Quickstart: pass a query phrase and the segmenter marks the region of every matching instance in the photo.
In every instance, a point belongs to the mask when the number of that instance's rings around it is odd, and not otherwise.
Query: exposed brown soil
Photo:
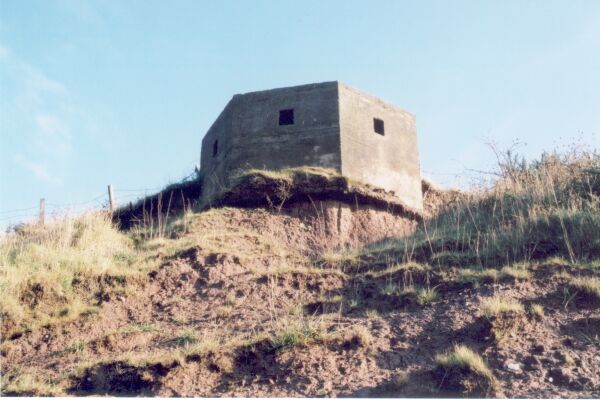
[[[201,214],[172,241],[185,246],[163,256],[161,265],[147,274],[147,283],[135,285],[135,292],[113,294],[108,288],[101,300],[98,313],[25,333],[4,344],[1,358],[3,382],[10,382],[24,372],[58,386],[58,394],[89,395],[225,396],[344,396],[351,397],[408,396],[495,396],[541,398],[570,397],[600,397],[600,311],[586,299],[575,298],[565,301],[566,273],[598,275],[591,271],[552,264],[534,264],[533,279],[484,284],[477,289],[456,282],[456,268],[445,266],[433,268],[406,267],[386,273],[380,261],[345,262],[341,272],[334,263],[324,264],[323,253],[336,248],[366,245],[407,234],[414,229],[415,222],[385,211],[361,208],[336,201],[296,204],[276,210],[227,208]],[[493,387],[470,373],[441,373],[435,362],[436,355],[446,352],[463,343],[483,356],[498,382]],[[529,314],[484,320],[479,310],[482,299],[495,295],[521,302],[526,308],[535,303],[543,304],[546,315],[541,319]],[[283,320],[319,322],[323,327],[319,336],[309,336],[302,342],[273,343],[274,328]],[[438,299],[427,304],[420,301],[410,286],[437,290]],[[216,336],[223,347],[196,352],[192,347]],[[351,335],[356,326],[366,329],[371,338]],[[200,340],[185,339],[185,330],[194,331]],[[494,328],[503,330],[502,343],[493,336]],[[406,288],[404,293],[391,292],[390,284]],[[45,394],[33,389],[20,392],[26,394]]]
[[[423,199],[424,215],[430,217],[434,215],[443,208],[447,208],[457,203],[461,198],[465,196],[465,193],[454,189],[443,189],[436,186],[432,183],[425,179],[422,179],[421,184]]]
[[[369,210],[382,211],[406,217],[412,220],[420,220],[424,212],[410,208],[404,204],[391,192],[365,184],[351,181],[334,170],[317,167],[300,167],[276,171],[250,170],[235,177],[231,186],[223,190],[209,200],[201,200],[202,190],[201,180],[197,179],[171,185],[159,193],[140,199],[136,203],[120,208],[114,213],[113,218],[121,228],[126,229],[142,224],[146,225],[161,220],[166,220],[171,215],[179,213],[194,206],[202,210],[209,208],[230,206],[230,207],[290,209],[299,204],[310,204],[315,208],[322,202],[338,202]],[[437,189],[427,181],[423,181],[426,210],[432,212],[440,205],[451,199],[455,199],[458,192]]]

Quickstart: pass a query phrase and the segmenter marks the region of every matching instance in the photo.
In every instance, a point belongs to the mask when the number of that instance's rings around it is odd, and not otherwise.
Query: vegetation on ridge
[[[316,200],[334,200],[343,201],[353,205],[357,204],[382,208],[404,214],[412,218],[420,218],[422,213],[405,205],[390,192],[386,192],[381,189],[349,179],[333,169],[307,166],[284,169],[279,171],[253,169],[242,172],[233,179],[231,185],[203,204],[202,208],[213,206],[261,207],[266,206],[280,210],[288,203],[300,201],[312,203]]]
[[[511,155],[500,164],[499,179],[493,187],[470,193],[444,192],[427,184],[427,205],[432,213],[418,219],[414,235],[348,248],[329,248],[330,232],[315,230],[315,221],[285,211],[285,203],[295,191],[336,191],[360,187],[321,168],[302,168],[277,172],[253,171],[242,175],[228,194],[240,198],[245,191],[263,200],[262,208],[246,209],[224,207],[193,211],[186,200],[184,210],[163,215],[160,221],[140,220],[125,230],[114,225],[106,214],[89,214],[39,226],[23,226],[0,240],[0,280],[2,327],[0,350],[3,367],[2,395],[121,394],[239,395],[261,393],[309,396],[363,393],[420,396],[450,392],[465,396],[491,396],[500,393],[542,396],[592,396],[600,383],[592,368],[600,338],[600,318],[595,309],[599,300],[600,256],[599,156],[594,152],[547,156],[530,164],[518,163]],[[512,392],[514,376],[526,368],[540,380],[537,387],[522,383]],[[371,189],[361,194],[386,198]],[[543,358],[545,373],[536,369]],[[535,345],[541,336],[545,346]],[[313,220],[324,219],[317,211]]]
[[[82,313],[94,314],[105,288],[119,289],[124,292],[132,281],[144,281],[145,264],[140,258],[140,253],[133,248],[133,243],[128,236],[119,232],[106,214],[86,214],[76,218],[66,218],[41,227],[33,225],[22,226],[15,233],[0,239],[0,280],[2,331],[4,337],[11,332],[24,331],[47,324],[73,319]]]
[[[431,260],[439,265],[455,265],[461,267],[476,265],[482,267],[511,265],[516,262],[544,259],[553,256],[564,257],[572,263],[600,258],[600,156],[595,150],[561,155],[544,155],[540,160],[530,163],[520,162],[509,152],[499,163],[498,181],[490,189],[465,194],[455,198],[452,203],[439,209],[437,214],[424,222],[415,235],[377,248],[374,253],[394,253],[404,260],[419,259]]]

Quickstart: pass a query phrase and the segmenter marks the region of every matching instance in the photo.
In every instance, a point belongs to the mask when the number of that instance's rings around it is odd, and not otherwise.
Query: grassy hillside
[[[489,266],[507,265],[552,257],[562,257],[572,263],[592,261],[600,257],[600,239],[598,235],[600,226],[600,159],[596,153],[563,156],[551,155],[529,164],[506,163],[500,165],[499,178],[490,190],[463,194],[437,210],[435,215],[425,222],[415,236],[377,248],[388,253],[405,253],[404,259],[426,259],[438,264],[459,263],[464,265]]]
[[[64,219],[44,227],[26,226],[0,240],[1,337],[2,395],[82,395],[91,394],[197,396],[430,396],[599,397],[600,333],[600,157],[595,152],[548,156],[526,165],[509,157],[499,166],[498,179],[492,188],[470,193],[443,191],[425,183],[426,219],[413,215],[418,229],[410,236],[370,243],[347,249],[328,249],[330,233],[316,231],[315,221],[322,218],[319,212],[306,218],[285,203],[301,193],[339,199],[360,186],[320,170],[246,173],[208,210],[173,213],[159,223],[145,219],[123,232],[103,213]],[[362,189],[362,200],[381,207],[381,195]],[[251,208],[223,207],[242,204],[243,195],[249,195]]]

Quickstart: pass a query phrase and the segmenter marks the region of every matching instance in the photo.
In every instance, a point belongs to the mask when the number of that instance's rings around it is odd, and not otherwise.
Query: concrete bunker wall
[[[213,194],[226,187],[226,178],[230,169],[228,156],[231,154],[234,146],[233,142],[232,121],[232,101],[230,101],[210,128],[202,141],[201,152],[201,171],[203,179],[203,196]]]
[[[316,166],[332,168],[352,179],[391,191],[407,206],[418,210],[422,209],[422,199],[419,158],[414,115],[388,104],[374,97],[338,82],[325,82],[235,95],[211,127],[202,141],[201,170],[203,181],[203,198],[208,198],[229,186],[231,178],[242,171],[254,168],[275,170],[301,166]],[[283,125],[280,119],[280,111],[293,111],[293,121]]]
[[[422,209],[422,198],[419,157],[416,133],[415,117],[409,113],[385,103],[377,98],[366,94],[340,83],[339,92],[342,167],[341,172],[344,176],[394,192],[407,206],[417,209]],[[374,118],[383,121],[383,134],[375,133]]]
[[[203,189],[203,197],[209,197],[229,185],[231,177],[242,171],[253,168],[274,170],[300,166],[319,166],[341,170],[338,88],[337,81],[235,95],[217,120],[211,127],[202,142],[201,169],[204,180]],[[280,114],[281,110],[293,110],[293,123],[280,125]],[[218,146],[217,154],[213,156],[213,146],[217,140]]]

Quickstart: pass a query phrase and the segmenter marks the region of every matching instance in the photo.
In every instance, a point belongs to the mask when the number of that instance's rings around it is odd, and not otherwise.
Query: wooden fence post
[[[38,224],[42,226],[45,224],[45,199],[43,198],[40,199],[39,209],[39,213]]]
[[[112,187],[111,185],[108,185],[108,190],[109,206],[109,210],[112,214],[113,213],[115,206],[115,202]]]

